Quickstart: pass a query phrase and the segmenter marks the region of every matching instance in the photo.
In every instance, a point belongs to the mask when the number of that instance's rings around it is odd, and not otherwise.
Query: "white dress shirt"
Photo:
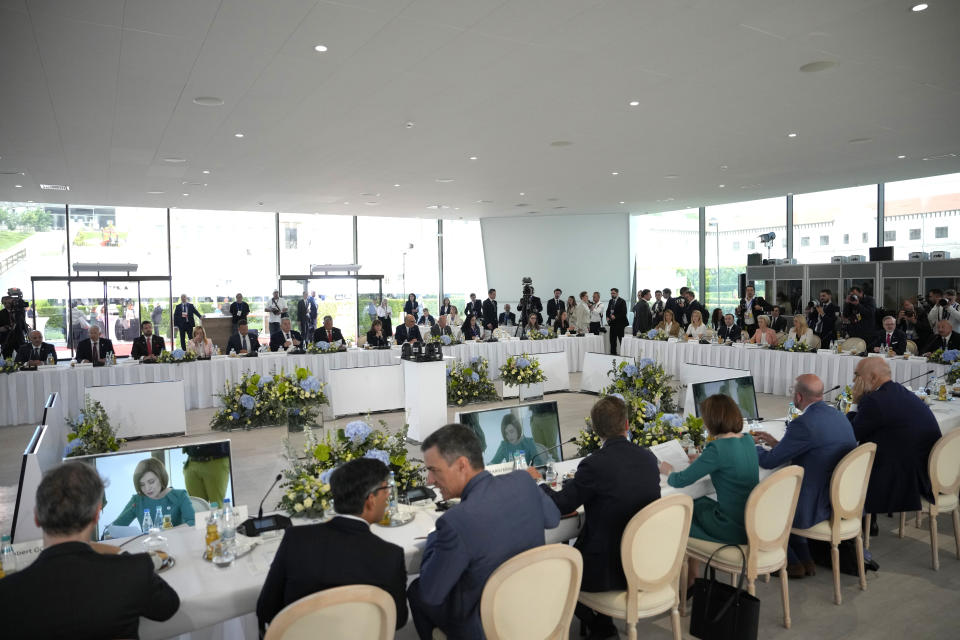
[[[281,315],[280,312],[274,312],[274,302],[277,308],[282,310],[282,303],[280,299],[271,299],[267,304],[267,309],[269,316],[268,322],[273,323],[280,323],[281,319]]]
[[[788,334],[788,340],[792,339],[796,342],[801,342],[805,345],[810,346],[813,338],[813,331],[809,327],[799,339],[797,337],[795,328],[791,328]]]
[[[590,322],[593,323],[599,322],[602,325],[604,321],[604,314],[605,308],[603,302],[596,302],[590,310]]]
[[[689,325],[686,332],[687,336],[693,337],[698,339],[704,337],[704,336],[708,330],[708,328],[706,324],[701,323],[698,328],[691,324]]]
[[[936,323],[943,319],[951,321],[953,332],[960,332],[960,306],[956,303],[945,308],[939,305],[935,305],[928,314],[928,319],[931,327],[936,333]]]

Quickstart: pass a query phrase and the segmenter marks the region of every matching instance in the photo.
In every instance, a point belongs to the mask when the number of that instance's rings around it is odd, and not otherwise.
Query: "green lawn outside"
[[[3,230],[5,231],[0,231],[0,251],[5,251],[17,244],[32,234],[27,232],[20,232]]]

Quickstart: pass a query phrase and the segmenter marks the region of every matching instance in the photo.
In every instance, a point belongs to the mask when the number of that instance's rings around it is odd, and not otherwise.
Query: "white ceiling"
[[[658,211],[960,171],[960,1],[929,0],[929,10],[914,14],[907,0],[0,0],[0,171],[26,175],[0,175],[0,200],[434,217]],[[801,73],[798,67],[820,59],[837,63],[825,72]],[[192,101],[199,96],[219,96],[225,105],[205,108]],[[69,196],[39,189],[41,183],[70,184]],[[440,211],[425,208],[436,202],[451,207]],[[330,47],[324,54],[313,52],[315,43]]]

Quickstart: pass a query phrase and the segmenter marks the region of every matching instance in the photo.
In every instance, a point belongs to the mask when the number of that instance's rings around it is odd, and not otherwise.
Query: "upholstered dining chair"
[[[389,640],[394,637],[396,622],[396,605],[391,595],[378,587],[367,585],[349,585],[320,591],[293,602],[278,613],[267,629],[264,640],[330,640],[346,638],[353,640]]]
[[[952,513],[957,558],[960,559],[960,506],[958,498],[958,489],[960,489],[960,428],[955,430],[937,440],[931,451],[929,459],[929,473],[931,481],[934,503],[921,499],[922,509],[917,515],[917,526],[920,526],[920,514],[927,514],[930,518],[931,559],[933,570],[939,570],[939,557],[937,539],[938,534],[937,515],[941,514]],[[901,514],[901,538],[904,525],[905,514]]]

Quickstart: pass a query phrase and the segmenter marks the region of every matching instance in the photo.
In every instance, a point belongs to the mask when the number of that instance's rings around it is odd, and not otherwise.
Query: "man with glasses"
[[[293,527],[286,530],[271,566],[258,599],[256,611],[261,628],[272,620],[284,607],[301,598],[326,589],[345,585],[364,584],[378,587],[393,595],[397,611],[396,628],[402,627],[407,621],[405,560],[403,548],[385,541],[370,530],[370,525],[383,519],[389,500],[389,469],[380,460],[363,458],[345,463],[332,472],[329,478],[336,516],[326,523]]]

